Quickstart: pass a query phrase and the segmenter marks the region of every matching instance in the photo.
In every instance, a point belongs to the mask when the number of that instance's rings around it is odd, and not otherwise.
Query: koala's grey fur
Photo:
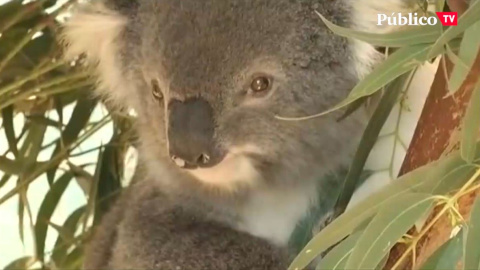
[[[307,213],[310,203],[322,204],[330,199],[327,184],[319,180],[326,174],[347,163],[366,120],[359,112],[338,123],[338,113],[306,121],[282,121],[274,116],[300,117],[314,114],[330,108],[345,98],[364,71],[378,57],[373,47],[363,44],[362,56],[356,43],[334,35],[323,24],[314,11],[318,11],[335,23],[346,26],[356,26],[350,21],[367,15],[354,13],[366,7],[355,7],[354,2],[375,2],[364,0],[108,0],[80,8],[65,28],[69,54],[85,53],[98,74],[100,94],[119,107],[133,109],[138,116],[138,130],[140,162],[144,175],[141,181],[131,187],[104,219],[88,249],[85,264],[85,269],[286,269],[289,257],[285,252],[289,236],[295,225]],[[238,154],[235,158],[239,171],[191,172],[177,167],[169,158],[166,124],[167,104],[172,99],[182,101],[199,96],[212,106],[215,123],[214,137],[218,147]],[[265,96],[254,96],[248,89],[254,73],[266,74],[273,78],[273,88]],[[158,80],[166,102],[158,102],[151,97],[151,79]],[[203,175],[216,175],[211,182]],[[396,0],[388,0],[381,3],[398,4]],[[318,189],[322,194],[320,201],[316,200]]]

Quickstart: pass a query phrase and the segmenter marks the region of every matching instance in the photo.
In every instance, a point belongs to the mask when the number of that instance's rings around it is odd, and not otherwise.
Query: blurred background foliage
[[[18,259],[13,257],[4,269],[79,269],[82,263],[82,250],[91,235],[92,229],[122,188],[128,184],[135,162],[135,155],[132,128],[134,117],[128,113],[114,110],[90,95],[94,85],[88,74],[80,69],[82,58],[70,63],[61,59],[62,50],[58,38],[62,21],[69,17],[65,13],[75,0],[11,0],[1,2],[0,9],[0,209],[8,205],[16,210],[14,214],[18,229],[19,241],[28,248],[27,256]],[[424,221],[435,205],[443,208],[436,215],[449,217],[457,233],[423,265],[423,269],[450,269],[461,259],[466,269],[480,269],[480,245],[478,239],[480,224],[480,203],[476,202],[469,220],[458,214],[457,201],[463,196],[479,190],[480,148],[477,144],[480,121],[480,83],[476,83],[457,138],[460,150],[437,161],[402,176],[385,189],[343,213],[364,170],[369,156],[394,106],[398,106],[401,113],[407,90],[419,66],[439,58],[446,59],[456,64],[447,83],[452,95],[459,90],[473,66],[480,47],[480,1],[472,0],[471,7],[459,18],[457,27],[444,28],[440,25],[408,28],[403,32],[379,35],[355,31],[336,26],[322,18],[329,28],[338,35],[353,37],[386,49],[386,61],[380,65],[355,88],[347,99],[332,110],[348,106],[353,110],[375,93],[383,93],[347,175],[345,187],[337,204],[337,219],[311,240],[291,265],[291,269],[302,269],[319,254],[332,250],[319,265],[317,269],[371,269],[383,267],[391,247],[398,241],[408,244],[408,250],[401,256],[415,256],[416,244],[435,223]],[[441,0],[435,1],[411,0],[421,14],[450,8]],[[0,230],[0,246],[6,251],[13,244],[10,236]],[[396,178],[400,169],[392,161],[387,172],[390,178]],[[9,221],[13,215],[5,215],[0,210],[0,223]],[[416,224],[419,232],[412,234],[406,232]],[[393,134],[398,138],[398,124]]]
[[[0,165],[0,206],[12,201],[16,202],[19,237],[31,255],[11,262],[5,269],[41,268],[46,269],[74,269],[80,266],[83,245],[90,235],[92,225],[96,224],[109,203],[122,187],[124,176],[124,163],[126,151],[131,144],[131,117],[111,110],[91,95],[93,84],[87,73],[78,69],[82,59],[69,63],[61,59],[62,49],[58,37],[62,22],[66,17],[65,13],[74,1],[39,0],[35,1],[13,0],[4,2],[0,7],[0,108],[1,112]],[[7,239],[15,239],[0,231],[0,244],[6,251],[13,243]],[[67,204],[80,206],[72,211],[63,211],[64,216],[58,215],[62,204]],[[66,194],[67,186],[77,191]],[[3,214],[0,220],[9,217]]]

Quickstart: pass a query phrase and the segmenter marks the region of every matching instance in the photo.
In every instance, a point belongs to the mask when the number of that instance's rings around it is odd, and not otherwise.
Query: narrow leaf
[[[469,103],[467,107],[462,126],[461,137],[461,154],[464,159],[469,162],[473,162],[475,158],[476,148],[476,144],[479,138],[480,130],[480,78],[476,84],[473,90]]]
[[[45,136],[46,126],[42,124],[31,122],[27,137],[20,150],[20,154],[21,154],[24,167],[24,171],[28,170],[32,168],[36,161],[41,148],[44,136]]]
[[[415,222],[429,210],[433,204],[433,199],[430,194],[412,193],[402,195],[392,199],[384,204],[376,217],[372,220],[363,233],[348,260],[345,269],[375,269],[382,259],[402,236],[413,226]]]
[[[7,174],[15,175],[19,175],[23,171],[23,167],[21,163],[14,161],[6,157],[0,156],[0,170]]]
[[[121,177],[123,170],[121,160],[120,148],[116,146],[118,144],[119,136],[114,136],[111,142],[105,146],[103,152],[99,158],[97,166],[99,172],[94,176],[95,180],[95,183],[98,183],[96,194],[96,204],[94,220],[95,225],[99,223],[104,213],[108,211],[111,205],[112,200],[102,200],[105,198],[112,198],[114,194],[118,194],[118,192],[121,188]]]
[[[14,115],[13,106],[9,106],[2,110],[2,116],[3,122],[2,124],[4,128],[6,138],[8,142],[9,146],[9,150],[13,153],[16,158],[18,158],[18,153],[17,144],[14,127],[13,123],[13,119]]]
[[[45,243],[48,227],[49,222],[60,200],[60,199],[67,187],[73,177],[72,173],[66,173],[55,181],[51,188],[46,195],[40,207],[35,225],[35,232],[37,252],[38,259],[43,262],[43,258],[45,250]]]
[[[1,188],[8,182],[11,177],[12,176],[8,174],[4,174],[0,179],[0,188]]]
[[[52,154],[52,157],[56,156],[61,151],[63,147],[67,148],[76,141],[80,133],[86,126],[95,107],[97,103],[97,100],[91,99],[87,94],[83,94],[78,100],[73,111],[69,122],[62,133],[61,138],[62,141],[57,144]],[[56,172],[57,166],[55,166],[47,171],[47,178],[50,184],[52,183]]]
[[[422,266],[420,269],[425,270],[446,270],[457,269],[457,264],[461,257],[463,252],[462,250],[463,244],[463,234],[461,230],[456,236],[450,239],[434,252]],[[464,268],[467,269],[474,269],[472,268]]]
[[[476,57],[479,52],[480,46],[480,22],[477,22],[465,31],[463,39],[461,43],[459,52],[458,56],[459,60],[453,68],[451,75],[449,79],[448,86],[450,93],[455,93],[462,85],[474,64]]]
[[[3,269],[6,270],[13,270],[24,269],[28,269],[29,266],[33,264],[34,260],[34,258],[30,256],[26,256],[15,260],[9,264]]]
[[[468,225],[467,235],[464,248],[465,252],[463,262],[464,269],[473,269],[477,270],[480,269],[480,197],[477,197],[474,203],[471,211],[469,220]]]
[[[414,69],[430,59],[427,55],[431,48],[431,45],[427,44],[420,44],[404,47],[399,49],[389,56],[385,61],[378,65],[377,65],[375,69],[354,87],[346,99],[345,99],[333,107],[321,113],[314,115],[302,117],[290,117],[276,116],[276,118],[283,120],[305,120],[321,116],[340,109],[364,97],[369,96],[377,92],[383,87],[400,76]],[[449,44],[455,50],[459,45],[459,40],[455,40]],[[443,52],[443,47],[441,47],[435,51],[435,57]]]
[[[421,193],[444,194],[451,190],[447,188],[458,186],[458,184],[452,185],[444,185],[443,182],[465,182],[466,180],[460,180],[456,178],[459,174],[472,171],[476,166],[471,164],[467,164],[460,156],[459,152],[455,152],[450,155],[439,160],[419,168],[402,176],[395,181],[347,211],[338,217],[314,237],[310,241],[292,262],[289,269],[303,269],[315,258],[320,254],[346,237],[367,220],[378,212],[379,207],[388,200],[403,194],[415,192]],[[476,157],[480,159],[480,148],[477,148]]]
[[[432,58],[436,56],[439,50],[441,50],[447,43],[455,38],[464,32],[468,28],[478,21],[480,20],[480,1],[470,1],[472,2],[470,6],[463,15],[458,18],[457,26],[450,27],[439,37],[432,47],[428,54],[428,58]]]
[[[325,257],[321,259],[320,263],[317,265],[316,270],[338,270],[345,269],[345,265],[358,240],[363,233],[363,231],[357,231],[332,249]]]
[[[444,11],[445,4],[445,0],[439,0],[435,1],[435,9],[437,12],[441,12]]]
[[[81,268],[82,263],[83,259],[83,248],[82,246],[78,246],[66,256],[64,263],[58,267],[61,269],[77,269]]]
[[[56,241],[54,247],[51,258],[55,263],[57,265],[61,265],[66,257],[68,250],[70,250],[71,246],[75,244],[74,237],[79,224],[80,219],[82,218],[85,213],[85,207],[83,206],[71,213],[64,223],[61,229],[62,233],[58,236]]]
[[[396,103],[402,91],[406,90],[413,76],[414,70],[408,74],[402,76],[395,80],[392,84],[388,86],[380,102],[374,112],[363,134],[357,150],[354,157],[345,181],[343,188],[336,206],[336,213],[337,215],[344,211],[348,204],[357,185],[358,180],[363,171],[366,162],[372,148],[377,140],[379,134],[393,107]]]

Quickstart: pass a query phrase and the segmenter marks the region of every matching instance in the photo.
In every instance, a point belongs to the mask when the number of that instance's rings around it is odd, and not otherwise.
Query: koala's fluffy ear
[[[385,25],[379,26],[377,20],[379,14],[405,13],[412,12],[419,8],[417,0],[346,0],[350,5],[352,12],[351,22],[354,29],[371,33],[385,33],[398,30],[399,26],[391,26]],[[353,43],[353,50],[355,61],[354,72],[361,78],[368,74],[374,65],[383,59],[383,57],[371,44],[356,40]]]
[[[99,61],[115,44],[115,40],[125,27],[127,20],[122,16],[114,11],[108,9],[101,3],[91,3],[80,5],[72,17],[65,24],[63,34],[63,39],[66,45],[66,57],[70,58],[83,53],[92,61]]]
[[[98,93],[113,101],[113,104],[116,104],[115,100],[121,100],[123,91],[110,91],[122,85],[122,76],[118,58],[119,46],[118,38],[127,24],[127,19],[123,16],[114,11],[109,9],[101,2],[97,1],[93,3],[80,4],[73,13],[72,17],[65,23],[62,35],[62,40],[65,46],[65,59],[72,59],[76,56],[82,54],[86,55],[88,66],[95,69],[98,77]]]

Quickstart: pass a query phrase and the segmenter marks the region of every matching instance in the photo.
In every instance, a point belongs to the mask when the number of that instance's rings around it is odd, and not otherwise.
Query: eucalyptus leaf
[[[13,106],[9,106],[2,110],[2,121],[3,119],[2,125],[4,129],[6,138],[8,142],[9,146],[9,149],[17,159],[19,155],[18,151],[16,138],[15,133],[15,129],[13,124],[13,120],[14,114]]]
[[[84,93],[78,100],[72,113],[70,120],[62,133],[61,137],[61,141],[58,142],[52,154],[52,158],[59,153],[63,148],[67,148],[76,141],[81,131],[85,128],[96,105],[98,101],[89,97],[88,93]],[[47,178],[50,184],[52,182],[56,172],[57,166],[55,166],[47,171]]]
[[[444,32],[437,40],[433,45],[429,53],[427,58],[431,58],[435,57],[438,53],[438,51],[442,49],[446,44],[461,34],[468,28],[480,20],[480,1],[470,1],[472,2],[470,6],[463,15],[459,17],[456,26],[452,26],[448,28]]]
[[[35,225],[35,231],[37,254],[39,260],[43,262],[45,250],[45,243],[49,222],[60,200],[68,185],[73,177],[73,174],[69,173],[65,173],[65,174],[55,181],[46,195],[40,207]]]
[[[120,151],[122,150],[115,146],[118,142],[118,136],[114,136],[110,142],[105,147],[102,154],[99,157],[97,166],[98,170],[96,175],[94,177],[97,184],[96,199],[97,204],[95,209],[94,224],[98,224],[103,216],[110,208],[112,200],[121,188],[121,172],[123,171],[121,154]],[[101,200],[104,198],[112,198],[108,200]]]
[[[434,252],[422,266],[420,269],[423,270],[446,270],[457,269],[456,267],[462,255],[463,231],[459,231],[456,236],[450,239]],[[467,269],[472,269],[470,268],[464,268]]]
[[[345,266],[345,269],[375,269],[389,251],[397,242],[414,224],[422,216],[433,206],[434,199],[431,194],[413,193],[407,193],[391,199],[383,204],[379,212],[369,224],[355,246]]]
[[[24,142],[20,150],[20,153],[22,158],[22,162],[24,167],[24,171],[27,172],[32,169],[37,160],[37,158],[41,149],[44,136],[45,136],[46,126],[42,124],[31,122],[29,128],[27,137]]]
[[[476,144],[479,139],[480,129],[480,78],[476,84],[474,88],[468,105],[465,114],[462,125],[461,142],[461,152],[462,156],[465,160],[469,162],[473,162],[475,158]]]
[[[341,193],[336,206],[336,214],[341,214],[347,206],[357,186],[358,180],[363,171],[366,162],[371,150],[377,141],[378,136],[388,117],[392,109],[398,100],[399,95],[407,89],[416,70],[413,71],[398,78],[388,86],[383,96],[373,114],[364,132],[352,162]]]
[[[349,236],[339,244],[332,249],[325,257],[321,259],[320,263],[317,265],[316,270],[340,270],[345,269],[346,263],[358,240],[363,233],[363,230],[356,232]]]
[[[82,246],[78,246],[66,256],[65,261],[58,267],[61,269],[77,269],[81,268],[83,259],[83,248]]]
[[[454,66],[448,82],[448,88],[451,94],[455,93],[461,86],[467,77],[474,63],[477,58],[477,55],[480,51],[480,22],[477,22],[466,30],[460,46],[459,54],[458,56],[459,60]]]
[[[393,53],[384,61],[376,66],[374,70],[371,72],[353,88],[347,98],[343,100],[333,107],[321,113],[309,116],[294,118],[281,116],[277,116],[278,119],[287,120],[305,120],[321,116],[338,110],[364,97],[372,95],[400,76],[410,71],[411,71],[430,59],[427,55],[431,50],[431,45],[427,44],[420,44],[416,45],[408,46],[399,49]],[[459,46],[459,40],[454,40],[449,45],[455,49]],[[433,52],[436,54],[433,57],[443,53],[443,46]]]
[[[25,215],[26,191],[25,189],[21,189],[18,193],[18,203],[17,207],[18,223],[18,229],[20,240],[24,245],[24,219]],[[17,181],[17,185],[18,187],[18,183],[21,181]]]
[[[76,243],[74,240],[75,233],[79,225],[80,220],[85,214],[85,207],[83,206],[71,213],[64,223],[62,227],[62,233],[57,237],[52,253],[51,257],[55,264],[59,265],[63,264],[68,252]]]
[[[445,5],[445,0],[436,0],[435,3],[435,9],[437,12],[441,12],[444,11]]]
[[[3,156],[0,156],[0,170],[7,174],[15,175],[19,175],[23,171],[23,167],[21,163],[15,161]]]
[[[88,195],[89,200],[87,201],[86,210],[86,216],[84,220],[83,227],[83,232],[86,232],[87,228],[88,217],[92,215],[93,215],[95,222],[95,215],[97,212],[96,205],[98,202],[98,196],[97,196],[100,180],[100,178],[103,168],[104,163],[100,162],[103,158],[104,152],[102,148],[98,151],[98,155],[97,159],[99,162],[96,167],[95,170],[93,177],[94,182],[90,184],[90,189]]]
[[[387,201],[404,194],[413,193],[442,194],[446,194],[451,191],[447,187],[456,187],[456,185],[442,185],[443,182],[457,181],[465,183],[468,179],[456,179],[458,174],[467,172],[471,173],[476,165],[466,163],[460,156],[459,152],[457,151],[439,160],[423,166],[402,176],[378,192],[374,193],[370,197],[359,203],[338,217],[313,238],[304,248],[292,262],[289,269],[303,269],[315,258],[320,254],[346,237],[362,224],[377,213],[380,207]],[[480,148],[477,148],[475,157],[480,158]]]
[[[0,188],[2,188],[10,179],[12,175],[6,174],[4,174],[0,179]]]
[[[466,237],[465,241],[464,246],[465,253],[463,259],[463,263],[464,269],[471,269],[480,270],[480,197],[477,197],[474,203],[470,214],[470,218],[467,224],[468,228],[466,231]]]
[[[5,267],[4,266],[4,270],[11,270],[26,269],[36,260],[32,257],[30,256],[26,256],[15,260]]]
[[[6,2],[2,5],[0,5],[0,32],[3,32],[6,26],[6,24],[11,18],[13,16],[18,12],[21,10],[23,0],[14,0]]]

